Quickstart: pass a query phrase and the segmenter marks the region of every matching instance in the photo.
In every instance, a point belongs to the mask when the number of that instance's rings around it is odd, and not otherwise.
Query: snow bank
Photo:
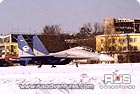
[[[23,66],[5,67],[0,67],[0,93],[3,94],[57,94],[83,94],[123,94],[139,94],[140,90],[140,83],[139,79],[140,79],[139,73],[140,69],[140,65],[139,63],[135,64],[133,63],[129,64],[125,63],[127,64],[98,64],[79,65],[78,69],[75,65],[64,65],[58,66],[55,68],[51,68],[51,66],[49,65],[45,65],[41,67],[43,68],[37,68],[37,66]],[[104,86],[104,74],[130,74],[131,76],[131,83],[128,85],[132,85],[135,86],[135,89],[103,89],[99,86]],[[27,85],[29,84],[33,85],[34,84],[76,84],[80,85],[83,84],[90,84],[94,85],[94,89],[20,89],[19,85]]]

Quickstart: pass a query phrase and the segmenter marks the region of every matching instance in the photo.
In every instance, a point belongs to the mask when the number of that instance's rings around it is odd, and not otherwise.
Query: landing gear
[[[39,68],[41,68],[42,64],[43,65],[42,61],[41,61],[38,67]]]
[[[78,63],[76,63],[76,67],[78,67]]]
[[[40,68],[41,68],[42,64],[41,64],[37,67]]]
[[[57,66],[53,65],[52,66],[51,68],[55,68]]]

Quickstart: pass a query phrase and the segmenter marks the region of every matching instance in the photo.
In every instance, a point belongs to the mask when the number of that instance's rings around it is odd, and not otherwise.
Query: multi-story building
[[[109,54],[113,56],[117,56],[117,57],[120,63],[121,62],[140,62],[140,57],[139,59],[140,53],[140,33],[131,33],[127,34],[116,34],[104,35],[100,35],[96,36],[96,50],[100,52]]]
[[[18,34],[9,34],[11,35],[0,36],[0,58],[17,58],[18,54],[18,44],[16,39],[17,39]],[[31,44],[32,41],[31,40],[32,36],[31,38],[32,35],[23,35],[25,36],[23,37],[27,39],[25,40]]]
[[[12,35],[8,35],[4,36],[0,36],[0,56],[4,58],[6,56],[14,56],[12,57],[17,56],[18,50],[17,52],[18,46],[18,44],[17,43],[13,41]]]
[[[136,19],[132,19],[120,18],[115,19],[117,18],[105,18],[104,21],[104,34],[112,34],[116,33],[120,34],[125,33],[140,33],[140,20]]]
[[[106,53],[118,58],[118,60],[120,63],[127,62],[140,62],[140,57],[139,59],[140,53],[140,20],[134,19],[118,18],[119,19],[113,18],[107,18],[105,19],[104,20],[104,35],[100,35],[96,36],[96,50],[103,53]]]

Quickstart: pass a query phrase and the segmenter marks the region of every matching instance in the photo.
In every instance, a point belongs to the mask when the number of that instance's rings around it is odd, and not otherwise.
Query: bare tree
[[[60,25],[46,25],[43,29],[43,34],[46,35],[59,35],[61,31]]]
[[[95,33],[102,32],[103,32],[103,25],[97,22],[95,22],[94,25],[94,31]]]
[[[90,23],[86,24],[85,24],[80,28],[80,32],[76,34],[76,37],[80,39],[86,39],[90,38],[90,37],[92,33],[93,29]]]

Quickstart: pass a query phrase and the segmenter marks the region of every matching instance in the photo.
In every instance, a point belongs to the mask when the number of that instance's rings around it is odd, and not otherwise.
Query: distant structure
[[[140,57],[139,59],[140,55],[140,33],[131,33],[127,34],[116,34],[104,35],[100,35],[96,36],[96,50],[103,53],[109,54],[113,56],[118,58],[118,62],[120,63],[133,62],[140,62]]]
[[[118,33],[116,34],[129,33],[140,33],[140,20],[136,19],[132,19],[120,18],[105,18],[104,21],[104,34],[111,34]]]
[[[8,34],[10,35],[0,36],[0,58],[4,58],[8,59],[13,58],[11,59],[15,58],[15,60],[18,56],[18,44],[16,38],[17,40],[17,36],[20,34]],[[30,35],[24,34],[23,35],[25,39],[30,45],[31,47],[32,45],[32,36],[34,35]]]
[[[96,50],[103,53],[109,54],[117,58],[119,63],[136,62],[140,62],[140,57],[139,59],[140,53],[140,20],[136,19],[117,18],[105,18],[104,21],[104,33],[105,34],[96,36]]]

